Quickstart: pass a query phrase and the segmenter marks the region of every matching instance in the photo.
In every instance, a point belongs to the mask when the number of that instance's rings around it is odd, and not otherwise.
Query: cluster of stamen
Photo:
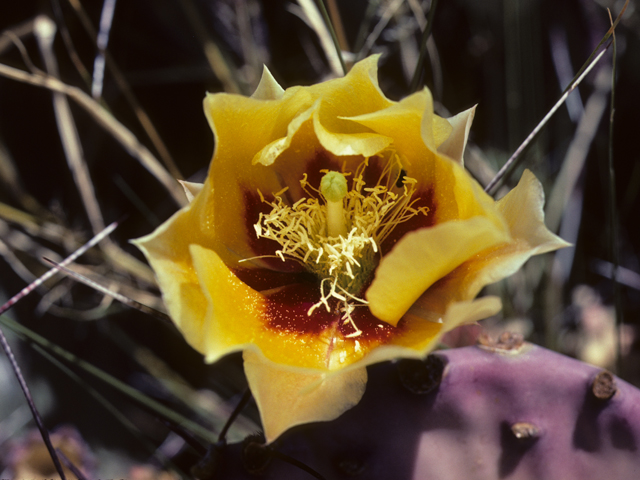
[[[323,185],[318,189],[308,183],[306,174],[302,177],[301,186],[308,196],[289,206],[282,196],[288,188],[275,193],[273,201],[267,201],[259,191],[262,201],[273,207],[270,213],[260,215],[258,222],[254,225],[257,237],[272,239],[281,245],[275,254],[284,261],[290,259],[297,261],[320,279],[320,301],[309,309],[308,315],[312,314],[315,309],[322,306],[331,311],[329,299],[339,300],[343,322],[352,324],[354,332],[347,337],[355,337],[362,333],[353,320],[351,315],[357,306],[366,306],[367,301],[359,296],[378,263],[377,256],[381,242],[389,235],[395,226],[420,213],[427,215],[429,209],[425,207],[414,208],[415,201],[412,197],[416,189],[416,180],[405,175],[397,155],[392,152],[375,186],[367,187],[363,177],[370,159],[365,159],[357,168],[351,179],[351,189],[336,196]],[[341,176],[343,183],[350,174],[322,171],[327,179],[328,175]],[[324,198],[323,205],[319,199]]]

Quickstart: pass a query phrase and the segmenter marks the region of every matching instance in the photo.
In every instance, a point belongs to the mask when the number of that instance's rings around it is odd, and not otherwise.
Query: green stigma
[[[324,175],[320,184],[320,190],[322,194],[328,202],[337,202],[342,200],[347,194],[348,190],[347,181],[344,175],[338,172],[332,171]]]

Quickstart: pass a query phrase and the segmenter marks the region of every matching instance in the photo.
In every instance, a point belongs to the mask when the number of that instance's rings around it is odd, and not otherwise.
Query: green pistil
[[[327,235],[330,237],[347,236],[348,232],[344,214],[344,209],[343,200],[348,191],[347,181],[344,175],[338,172],[331,171],[324,175],[320,184],[320,190],[326,201],[327,223]]]

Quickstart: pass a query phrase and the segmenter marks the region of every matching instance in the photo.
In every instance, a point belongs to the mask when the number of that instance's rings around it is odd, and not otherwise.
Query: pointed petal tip
[[[447,119],[453,129],[449,136],[438,148],[438,152],[448,156],[461,165],[463,165],[463,158],[470,131],[471,126],[474,118],[477,105],[474,106]]]
[[[261,79],[255,91],[251,96],[251,98],[262,100],[278,100],[282,98],[284,94],[284,90],[275,79],[265,64],[263,66],[263,71]]]
[[[195,197],[202,189],[204,185],[203,183],[187,182],[189,181],[178,180],[182,186],[184,190],[186,196],[189,203],[191,203]]]
[[[510,230],[514,238],[524,239],[530,246],[532,255],[545,253],[572,245],[567,242],[552,232],[546,227],[544,219],[544,208],[545,196],[543,186],[537,178],[529,169],[525,169],[517,186],[496,203],[498,207],[502,212],[510,226]]]

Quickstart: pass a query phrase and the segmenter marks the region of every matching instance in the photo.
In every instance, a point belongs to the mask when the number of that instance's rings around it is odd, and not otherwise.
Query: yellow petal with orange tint
[[[501,308],[501,302],[499,298],[494,296],[488,296],[478,299],[459,302],[453,302],[448,305],[437,315],[432,315],[429,319],[410,313],[404,314],[399,332],[395,335],[389,343],[381,345],[370,351],[362,361],[352,364],[351,368],[356,368],[362,365],[369,365],[399,358],[411,358],[420,359],[437,347],[438,342],[446,332],[461,325],[472,323],[498,313]]]
[[[490,220],[484,217],[474,217],[466,220],[452,221],[408,233],[398,243],[381,261],[376,271],[374,280],[366,293],[371,312],[378,318],[394,326],[420,296],[435,282],[478,253],[492,246],[509,241],[509,235],[496,227]]]
[[[255,346],[271,361],[282,365],[304,368],[327,369],[330,346],[330,340],[321,335],[291,333],[269,327],[265,313],[267,298],[260,293],[254,290],[239,280],[214,251],[192,244],[190,250],[194,268],[207,301],[207,310],[202,333],[204,338],[202,351],[208,362],[214,362],[226,354]]]
[[[426,291],[415,303],[409,312],[427,318],[439,315],[453,302],[470,300],[476,296],[484,286],[497,282],[515,273],[531,256],[569,246],[569,244],[549,231],[544,224],[543,212],[544,196],[541,184],[530,171],[526,170],[516,188],[497,203],[497,207],[505,220],[512,238],[510,242],[487,249],[482,254],[468,260],[455,269]]]
[[[359,402],[365,390],[367,378],[366,368],[360,368],[334,374],[327,372],[286,369],[266,359],[255,351],[248,349],[243,354],[245,373],[253,396],[258,406],[267,443],[273,442],[281,433],[294,426],[311,422],[333,420]]]
[[[265,299],[262,295],[245,284],[234,275],[214,251],[198,245],[191,245],[189,249],[192,259],[194,269],[197,275],[204,295],[207,301],[207,310],[202,333],[204,346],[203,351],[207,362],[211,363],[232,352],[242,350],[252,343],[255,333],[263,327],[261,320],[263,316]]]
[[[165,305],[171,317],[190,345],[201,353],[204,348],[203,335],[204,321],[207,307],[207,303],[199,284],[199,280],[193,268],[189,248],[191,242],[214,246],[213,232],[208,230],[207,223],[200,214],[207,209],[200,207],[209,203],[211,191],[207,188],[203,188],[202,192],[186,207],[177,212],[150,235],[132,241],[144,254],[155,272]]]

